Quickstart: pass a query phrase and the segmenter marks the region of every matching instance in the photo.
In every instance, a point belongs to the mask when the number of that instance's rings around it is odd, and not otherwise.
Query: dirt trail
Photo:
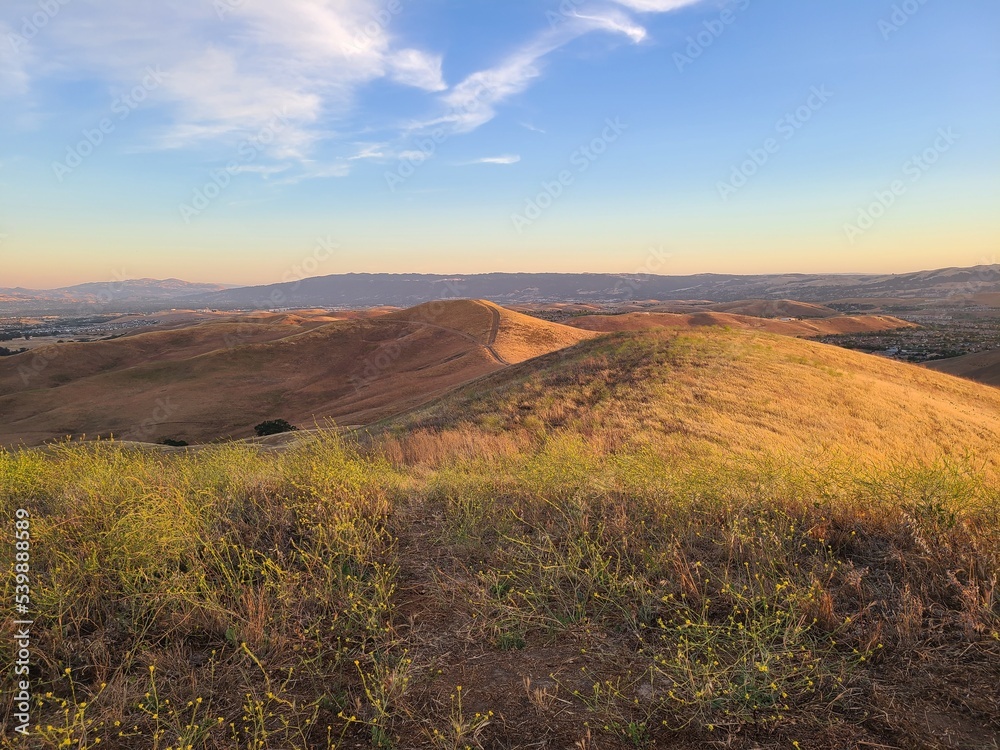
[[[496,351],[494,347],[499,331],[501,320],[500,312],[497,308],[486,305],[482,303],[479,303],[491,313],[492,319],[492,324],[490,333],[485,347],[498,362],[505,365],[512,364],[506,360]]]
[[[476,337],[466,332],[437,324],[421,321],[406,320],[406,324],[428,327],[452,333],[477,345],[484,347],[499,364],[508,366],[512,365],[495,350],[494,345],[498,335],[501,318],[499,311],[493,308],[483,305],[492,315],[493,320],[491,329],[485,344]],[[376,318],[369,321],[375,323],[395,323],[399,321],[387,320],[383,321]]]

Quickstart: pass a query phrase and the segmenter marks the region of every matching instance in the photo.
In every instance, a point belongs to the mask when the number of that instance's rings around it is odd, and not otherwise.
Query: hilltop
[[[995,469],[1000,468],[995,446],[1000,440],[1000,391],[912,365],[757,330],[700,327],[683,330],[655,329],[603,336],[483,378],[393,422],[406,436],[423,430],[483,432],[516,445],[534,433],[567,428],[610,446],[655,442],[663,451],[703,458],[715,454],[835,456],[872,465],[891,460],[933,460],[972,454]]]
[[[68,435],[109,436],[149,443],[166,438],[197,442],[250,435],[253,424],[278,416],[306,426],[331,417],[345,424],[366,424],[406,410],[448,390],[497,369],[578,342],[594,334],[540,321],[478,300],[427,304],[405,311],[371,314],[265,313],[234,320],[214,320],[162,331],[139,332],[109,341],[68,344],[0,360],[0,407],[6,416],[0,435],[1,442],[34,444]]]
[[[659,328],[682,329],[701,327],[727,327],[760,330],[789,336],[808,337],[836,334],[874,332],[919,327],[913,323],[890,316],[828,316],[806,320],[777,319],[722,312],[701,312],[686,314],[647,312],[612,315],[580,316],[567,320],[565,324],[586,330],[604,332],[635,331]]]

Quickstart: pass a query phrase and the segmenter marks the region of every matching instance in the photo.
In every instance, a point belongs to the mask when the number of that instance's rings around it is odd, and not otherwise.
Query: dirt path
[[[493,320],[491,330],[485,344],[474,336],[460,330],[423,321],[405,321],[406,324],[423,326],[449,332],[485,348],[498,363],[510,367],[510,362],[505,359],[495,350],[494,345],[498,334],[501,317],[498,310],[482,305],[492,314]],[[399,323],[401,321],[381,321],[376,318],[369,322]]]
[[[490,333],[485,346],[494,358],[500,363],[509,366],[511,363],[506,360],[496,351],[494,347],[499,331],[501,320],[500,313],[498,309],[479,303],[491,313],[492,319],[492,324]]]

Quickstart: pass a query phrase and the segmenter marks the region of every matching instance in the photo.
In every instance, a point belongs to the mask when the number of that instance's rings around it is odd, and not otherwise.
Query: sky
[[[333,273],[618,272],[689,273],[891,272],[997,263],[1000,225],[1000,4],[991,0],[311,0],[5,0],[0,11],[0,287],[50,288],[84,282],[148,277],[251,285]]]

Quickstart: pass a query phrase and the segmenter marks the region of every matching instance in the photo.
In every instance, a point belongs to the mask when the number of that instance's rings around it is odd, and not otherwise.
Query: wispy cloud
[[[389,157],[390,155],[386,150],[389,145],[388,143],[366,143],[362,144],[354,144],[360,149],[353,155],[348,157],[348,160],[384,159]]]
[[[639,12],[666,12],[675,10],[701,2],[703,0],[614,0],[614,2]]]
[[[149,147],[183,149],[226,143],[235,150],[250,141],[267,160],[298,163],[296,170],[308,176],[344,175],[353,161],[396,157],[408,135],[435,126],[450,134],[468,133],[493,119],[504,103],[526,90],[544,74],[547,57],[579,37],[596,32],[622,36],[636,44],[646,39],[647,30],[634,19],[634,12],[664,12],[691,5],[699,0],[600,0],[566,16],[565,22],[543,29],[493,65],[467,75],[450,89],[442,72],[443,56],[402,43],[400,29],[376,21],[384,14],[384,0],[142,0],[72,0],[37,34],[14,45],[7,39],[14,29],[0,21],[0,97],[26,97],[35,82],[45,79],[100,82],[113,90],[128,91],[151,65],[164,71],[164,80],[143,106],[158,109],[159,129],[147,133]],[[435,115],[373,130],[384,143],[356,143],[361,89],[380,78],[429,93]],[[27,18],[38,9],[37,0],[4,0],[7,19]],[[319,144],[332,141],[360,147],[355,153],[326,154],[325,166],[317,167]]]
[[[0,95],[16,95],[26,93],[28,89],[29,78],[25,68],[27,61],[18,34],[8,25],[0,20]]]
[[[55,77],[78,79],[88,77],[123,87],[132,86],[145,67],[156,64],[167,74],[155,101],[164,111],[166,123],[154,141],[161,147],[178,148],[227,139],[235,144],[270,127],[277,113],[285,119],[266,149],[279,158],[305,159],[317,141],[328,137],[329,123],[351,116],[359,89],[372,81],[384,77],[428,91],[443,91],[440,57],[411,48],[395,49],[391,34],[365,35],[383,4],[377,0],[283,0],[280,4],[258,0],[228,3],[221,15],[210,0],[75,0],[7,63],[12,52],[5,33],[0,46],[0,93],[24,92],[31,78]],[[38,11],[35,0],[8,0],[13,19]]]
[[[431,92],[441,91],[447,88],[442,76],[442,56],[434,55],[415,49],[405,49],[391,55],[388,59],[391,78],[400,83]]]
[[[487,164],[494,165],[510,165],[515,164],[521,161],[520,155],[500,155],[502,156],[486,157],[458,163],[463,166]]]
[[[601,31],[626,35],[636,43],[646,37],[646,30],[632,21],[625,13],[612,9],[590,15],[573,14],[562,24],[544,31],[493,67],[478,71],[468,76],[440,98],[447,111],[437,117],[411,124],[411,129],[418,130],[434,127],[445,127],[456,133],[464,133],[472,131],[493,119],[500,104],[512,97],[525,91],[542,73],[544,58],[577,38],[595,31]]]
[[[289,165],[244,165],[235,168],[233,173],[247,173],[258,174],[266,179],[273,175],[282,173],[289,169]]]

